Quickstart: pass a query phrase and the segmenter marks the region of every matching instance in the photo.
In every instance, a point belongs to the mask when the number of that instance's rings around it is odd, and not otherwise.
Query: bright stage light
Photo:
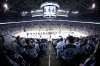
[[[5,10],[6,10],[10,9],[8,8],[8,4],[6,3],[4,3],[3,6]]]
[[[92,3],[90,7],[88,8],[92,10],[96,8],[96,3]]]
[[[94,4],[93,2],[91,9],[94,9],[96,6],[95,2]]]

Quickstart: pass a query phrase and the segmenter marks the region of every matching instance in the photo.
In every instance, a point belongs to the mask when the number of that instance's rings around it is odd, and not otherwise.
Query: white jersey
[[[59,50],[63,50],[64,45],[65,45],[63,41],[61,41],[57,43],[56,49]]]
[[[64,46],[65,45],[63,41],[59,41],[61,42],[58,42],[56,47],[57,51],[57,57],[58,59],[61,55],[62,57],[62,54]]]
[[[37,50],[38,53],[40,51],[39,44],[36,43],[35,45],[35,49]]]

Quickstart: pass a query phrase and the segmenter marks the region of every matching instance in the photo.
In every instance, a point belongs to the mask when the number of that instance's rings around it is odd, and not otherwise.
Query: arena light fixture
[[[73,14],[78,14],[80,12],[78,11],[72,11]]]
[[[94,4],[93,2],[91,9],[94,9],[96,6],[95,2]]]
[[[4,3],[3,6],[5,10],[8,10],[9,8],[7,3]]]

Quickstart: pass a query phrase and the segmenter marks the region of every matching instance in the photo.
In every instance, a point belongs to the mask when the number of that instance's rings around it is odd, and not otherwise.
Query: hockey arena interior
[[[100,44],[100,1],[98,0],[0,0],[0,66],[99,66],[99,64],[98,64],[100,60],[99,58]]]

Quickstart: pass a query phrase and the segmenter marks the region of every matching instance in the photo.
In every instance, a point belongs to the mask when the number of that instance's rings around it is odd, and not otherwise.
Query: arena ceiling
[[[65,18],[66,17],[61,17],[62,20],[64,20],[64,18],[67,19],[75,20],[90,21],[96,21],[94,22],[98,21],[99,23],[100,19],[100,1],[98,0],[0,0],[0,22],[15,21],[27,20],[31,19],[29,20],[34,19],[38,19],[38,17],[34,18],[33,19],[30,15],[26,16],[22,17],[24,16],[21,16],[21,12],[25,11],[29,11],[28,12],[32,10],[35,10],[40,9],[41,4],[45,2],[54,2],[59,4],[60,5],[60,9],[62,9],[67,10],[71,12],[72,11],[79,11],[79,14],[75,15],[71,15],[69,12],[69,17]],[[5,10],[3,6],[6,2],[8,4],[9,10],[5,11]],[[39,17],[39,19],[44,19],[40,17]],[[59,17],[58,18],[59,20]]]

